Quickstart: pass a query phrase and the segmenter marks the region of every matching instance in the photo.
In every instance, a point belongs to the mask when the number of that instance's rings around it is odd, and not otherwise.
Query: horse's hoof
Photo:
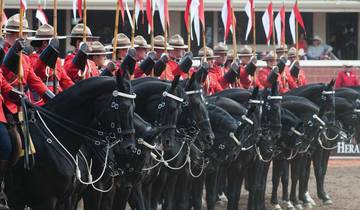
[[[297,210],[303,210],[303,206],[300,204],[296,204],[295,207]]]
[[[313,207],[312,203],[310,202],[308,203],[304,203],[303,205],[305,209],[312,209]]]
[[[273,209],[276,210],[282,210],[282,207],[278,204],[274,204]]]
[[[291,201],[283,201],[283,205],[285,206],[287,210],[295,210],[295,208],[292,203]]]
[[[328,205],[332,205],[333,203],[334,202],[330,199],[323,201],[323,205],[328,206]]]
[[[305,200],[307,200],[309,202],[314,206],[316,206],[316,203],[312,198],[309,193],[310,192],[306,192],[305,195]]]
[[[228,202],[228,200],[225,194],[223,192],[219,197],[220,200],[224,202]]]

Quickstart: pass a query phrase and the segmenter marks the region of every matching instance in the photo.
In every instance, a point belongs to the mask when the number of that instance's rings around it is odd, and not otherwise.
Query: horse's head
[[[278,142],[279,145],[284,148],[294,150],[301,147],[305,135],[304,132],[304,126],[302,121],[294,114],[288,110],[286,109],[282,109],[282,113],[281,117],[282,123],[282,134],[280,139]]]
[[[278,90],[277,83],[276,83],[272,86],[271,90],[266,88],[263,92],[262,98],[263,98],[262,112],[261,121],[263,127],[264,125],[267,131],[268,129],[270,136],[273,141],[281,137],[281,130],[282,126],[281,121],[281,104],[282,96],[280,96]]]
[[[193,74],[191,78],[187,82],[185,86],[185,92],[187,96],[188,102],[184,106],[183,114],[188,118],[194,122],[196,126],[199,130],[199,136],[200,141],[204,143],[208,146],[211,146],[215,137],[210,123],[208,111],[206,107],[206,100],[203,95],[201,83],[202,75],[201,71]]]
[[[133,118],[134,120],[134,113],[135,105],[134,100],[136,96],[133,92],[132,87],[130,81],[130,77],[127,71],[122,74],[117,72],[116,79],[116,87],[111,94],[104,94],[97,98],[95,102],[96,106],[95,105],[96,121],[97,127],[102,131],[109,134],[109,136],[105,136],[106,140],[111,140],[111,143],[116,154],[117,153],[127,153],[134,152],[135,146],[135,132]]]
[[[174,140],[175,142],[176,126],[179,116],[182,111],[182,105],[184,101],[185,94],[183,88],[178,86],[180,77],[178,75],[172,82],[170,86],[163,92],[160,102],[158,106],[159,117],[157,121],[158,126],[165,127],[166,129],[161,136],[161,141],[163,145],[165,150],[170,149],[173,145]]]

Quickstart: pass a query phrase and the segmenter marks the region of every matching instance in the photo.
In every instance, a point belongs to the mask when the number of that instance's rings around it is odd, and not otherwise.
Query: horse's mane
[[[146,82],[139,83],[133,87],[134,91],[140,98],[145,97],[149,97],[155,94],[157,94],[161,93],[166,90],[166,88],[170,87],[171,85],[171,84],[166,82],[153,80],[150,80]]]
[[[233,100],[229,98],[217,96],[207,97],[208,102],[216,105],[222,108],[227,111],[227,112],[233,116],[237,115],[236,116],[238,117],[243,116],[241,115],[246,114],[247,110],[246,108],[234,100]]]
[[[284,94],[287,95],[295,95],[302,96],[306,97],[307,96],[315,91],[320,90],[322,90],[327,86],[323,83],[313,83],[315,84],[310,84],[299,87],[295,89],[293,89]],[[320,92],[319,93],[320,95]]]
[[[353,104],[348,101],[347,99],[340,97],[336,97],[335,100],[335,112],[337,116],[341,117],[341,115],[347,112],[348,112],[352,113],[354,108],[355,108]]]
[[[291,121],[292,122],[296,124],[294,125],[297,125],[301,123],[302,121],[292,112],[285,108],[282,108],[281,111],[281,117],[282,125],[289,125]]]
[[[47,109],[58,112],[62,112],[68,110],[72,110],[77,109],[81,106],[86,102],[91,100],[105,93],[112,93],[116,88],[116,82],[114,78],[110,77],[95,77],[85,80],[81,81],[77,83],[73,86],[65,90],[49,101],[43,107]]]
[[[220,107],[212,104],[207,104],[207,108],[209,112],[209,115],[212,126],[214,129],[215,132],[217,129],[217,132],[221,131],[226,132],[226,131],[230,130],[235,131],[237,128],[238,127],[237,122],[229,113]]]
[[[298,96],[293,96],[287,95],[283,97],[282,106],[285,106],[285,108],[289,109],[290,107],[292,112],[296,112],[293,110],[295,110],[301,113],[311,112],[312,114],[320,112],[319,111],[319,107],[314,103],[308,99],[304,97]]]

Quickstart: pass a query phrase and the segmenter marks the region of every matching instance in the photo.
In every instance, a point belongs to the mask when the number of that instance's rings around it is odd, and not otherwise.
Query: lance
[[[235,61],[237,57],[237,50],[238,52],[237,47],[236,32],[235,23],[236,19],[233,7],[232,10],[232,27],[233,31],[232,32],[233,46],[234,56],[233,61]]]
[[[116,12],[115,22],[114,35],[114,39],[113,46],[112,59],[115,63],[116,59],[116,51],[118,39],[117,35],[118,33],[119,18],[120,8],[120,2],[118,2],[123,0],[119,0],[117,1]]]
[[[298,33],[299,29],[297,20],[295,20],[296,28],[295,34],[296,38],[296,58],[297,62],[299,60],[298,55],[299,57],[299,47],[298,38],[299,40],[298,35]],[[296,6],[298,4],[298,0],[296,0],[295,2]]]
[[[4,4],[4,0],[0,0],[0,28],[2,28],[3,18],[3,11],[4,13],[3,8]],[[0,37],[2,37],[2,34],[3,36],[2,30],[0,30]]]
[[[87,26],[87,0],[83,0],[83,43],[85,44],[87,40],[87,34],[86,30]],[[86,65],[84,71],[81,75],[81,80],[85,80],[87,72],[90,69],[86,69],[89,68],[88,65],[88,61],[86,61]]]
[[[286,39],[285,34],[283,34],[281,35],[282,39],[281,38],[282,43],[281,43],[283,50],[285,48],[285,44],[286,42],[285,37]],[[285,0],[282,1],[283,8],[285,8]],[[284,24],[282,27],[286,28],[285,27],[285,21]],[[282,34],[282,31],[281,32]]]
[[[252,21],[253,27],[252,25],[253,29],[253,44],[252,49],[253,47],[253,56],[256,57],[256,27],[255,10],[255,0],[253,0],[252,11],[252,17],[253,23]],[[254,76],[251,76],[251,79],[254,86],[256,82],[255,80],[256,74],[256,70]]]
[[[83,42],[85,43],[87,40],[86,28],[87,26],[87,1],[85,0],[83,0]]]
[[[188,24],[188,38],[187,36],[188,40],[188,52],[191,52],[191,27],[192,29],[191,15],[189,11]]]
[[[133,9],[132,20],[133,26],[131,36],[131,47],[134,48],[135,31],[135,23],[136,13],[135,15],[136,1],[138,0],[134,0],[133,3]]]
[[[152,5],[153,7],[152,0],[150,0],[151,8],[151,15],[152,13],[151,18],[151,22],[152,24],[150,25],[151,29],[150,27],[151,31],[151,51],[154,51],[154,18],[153,11],[154,7],[153,9]]]
[[[22,66],[22,52],[20,52],[19,55],[19,63],[18,70],[19,68],[18,75],[18,87],[20,92],[23,92],[24,90],[23,77],[24,79],[24,72]],[[20,12],[19,16],[20,20],[19,25],[19,39],[22,39],[23,37],[23,23],[24,13],[24,9],[20,4]]]
[[[53,38],[56,39],[57,37],[57,0],[54,0],[53,11],[53,21],[54,33]],[[58,92],[57,83],[56,68],[56,64],[55,67],[53,70],[53,84],[54,94],[56,95]]]
[[[270,17],[272,21],[273,24],[271,29],[272,31],[272,35],[273,45],[275,56],[275,60],[277,57],[276,50],[276,46],[275,31],[274,16],[273,10],[271,16],[272,17]],[[272,4],[272,1],[271,2]],[[270,43],[270,40],[269,41]]]

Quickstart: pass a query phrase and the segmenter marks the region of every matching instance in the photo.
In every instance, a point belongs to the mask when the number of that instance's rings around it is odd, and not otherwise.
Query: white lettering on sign
[[[360,154],[360,150],[359,145],[347,144],[344,142],[338,142],[337,153],[340,154]]]

